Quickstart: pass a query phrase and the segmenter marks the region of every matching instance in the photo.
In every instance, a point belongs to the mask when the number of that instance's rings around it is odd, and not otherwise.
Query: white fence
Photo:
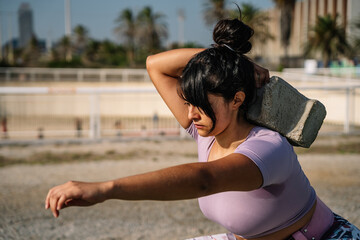
[[[17,87],[0,87],[0,117],[2,121],[2,134],[4,140],[15,139],[58,138],[71,137],[98,139],[104,137],[110,137],[149,136],[162,134],[171,135],[180,135],[179,126],[153,87],[140,87],[116,88],[110,87],[88,88],[81,88]]]
[[[116,82],[120,81],[125,82],[149,82],[149,78],[146,69],[101,69],[75,68],[0,68],[0,82],[10,83],[17,82],[36,82],[43,81],[47,82],[51,81],[58,82],[74,81],[83,82]]]
[[[344,77],[323,75],[315,75],[305,74],[303,69],[285,69],[285,72],[272,72],[272,75],[276,75],[281,77],[290,83],[306,96],[309,98],[316,99],[322,102],[326,106],[327,114],[325,121],[328,125],[338,126],[334,132],[348,134],[359,134],[360,132],[359,125],[360,127],[360,79],[354,78],[352,74],[342,76]],[[320,73],[327,71],[320,69]],[[339,126],[342,127],[340,132]]]
[[[136,137],[160,135],[180,135],[182,131],[170,112],[146,76],[143,81],[135,83],[131,81],[121,86],[108,82],[101,85],[95,84],[85,87],[63,81],[53,87],[46,86],[42,87],[9,87],[7,83],[0,87],[0,107],[1,131],[2,138],[0,143],[5,143],[11,140],[24,140],[41,138],[52,139],[64,138],[79,139],[90,139]],[[339,79],[328,77],[321,77],[305,75],[300,73],[278,73],[272,72],[271,75],[277,75],[288,81],[307,97],[320,100],[327,107],[327,115],[324,126],[319,134],[360,134],[360,84],[357,80],[349,79]],[[121,75],[118,79],[125,79]],[[24,86],[30,84],[20,84]]]
[[[329,77],[327,76],[333,77],[337,77],[354,79],[360,79],[360,66],[348,67],[342,67],[322,68],[317,68],[316,65],[312,66],[306,70],[302,68],[288,68],[284,69],[284,72],[289,73],[298,73],[304,75],[304,73],[308,72],[309,73],[315,73],[319,76],[324,76]],[[315,75],[310,75],[313,76]]]

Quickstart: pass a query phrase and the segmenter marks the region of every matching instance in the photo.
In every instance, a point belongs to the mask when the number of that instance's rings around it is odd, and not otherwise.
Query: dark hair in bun
[[[208,94],[214,94],[218,96],[222,96],[226,101],[233,101],[235,94],[239,91],[243,91],[246,97],[238,112],[242,116],[246,118],[246,112],[254,96],[255,89],[254,72],[254,65],[247,56],[243,55],[251,50],[251,43],[248,41],[253,34],[253,30],[238,19],[227,19],[219,21],[216,26],[213,34],[216,44],[209,48],[195,55],[188,63],[184,69],[181,78],[179,91],[179,96],[194,106],[199,108],[208,116],[212,119],[213,124],[211,131],[215,128],[216,120],[215,114],[208,99]]]
[[[236,52],[242,54],[246,54],[251,50],[252,46],[249,40],[254,33],[253,29],[238,19],[225,19],[219,21],[216,25],[213,32],[213,39],[216,44],[221,46],[225,44],[230,47]]]

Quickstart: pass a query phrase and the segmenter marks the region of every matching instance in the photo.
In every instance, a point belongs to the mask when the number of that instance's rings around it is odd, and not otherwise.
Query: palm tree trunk
[[[277,5],[280,9],[281,13],[280,20],[281,39],[281,43],[282,43],[285,50],[284,62],[283,63],[284,66],[288,65],[288,58],[289,60],[288,53],[288,48],[290,44],[290,40],[292,28],[292,24],[293,14],[294,9],[296,0],[273,0]]]
[[[72,59],[72,53],[71,49],[68,49],[66,52],[66,61],[70,62]]]
[[[324,66],[322,67],[326,67],[324,68],[328,67],[330,60],[330,54],[328,53],[324,53],[323,58],[323,62]]]
[[[288,49],[288,45],[285,45],[284,48],[284,57],[282,65],[285,67],[289,67],[289,60]]]
[[[131,46],[127,51],[127,57],[130,67],[134,67],[135,65],[135,58],[134,47]]]

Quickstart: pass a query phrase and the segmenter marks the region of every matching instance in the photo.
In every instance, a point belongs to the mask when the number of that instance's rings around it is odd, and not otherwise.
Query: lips
[[[204,125],[196,124],[193,125],[198,129],[203,129],[204,127]]]

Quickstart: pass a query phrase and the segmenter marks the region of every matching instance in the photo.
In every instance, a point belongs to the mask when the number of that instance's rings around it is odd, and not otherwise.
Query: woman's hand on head
[[[266,69],[254,63],[253,62],[254,68],[254,69],[255,87],[260,88],[267,83],[269,83],[270,80],[269,73],[268,69]]]
[[[45,202],[45,208],[50,209],[55,217],[59,217],[59,211],[65,207],[74,206],[90,206],[107,200],[105,195],[107,187],[107,182],[97,183],[89,183],[73,181],[70,181],[66,183],[55,187],[51,188],[47,195]]]

